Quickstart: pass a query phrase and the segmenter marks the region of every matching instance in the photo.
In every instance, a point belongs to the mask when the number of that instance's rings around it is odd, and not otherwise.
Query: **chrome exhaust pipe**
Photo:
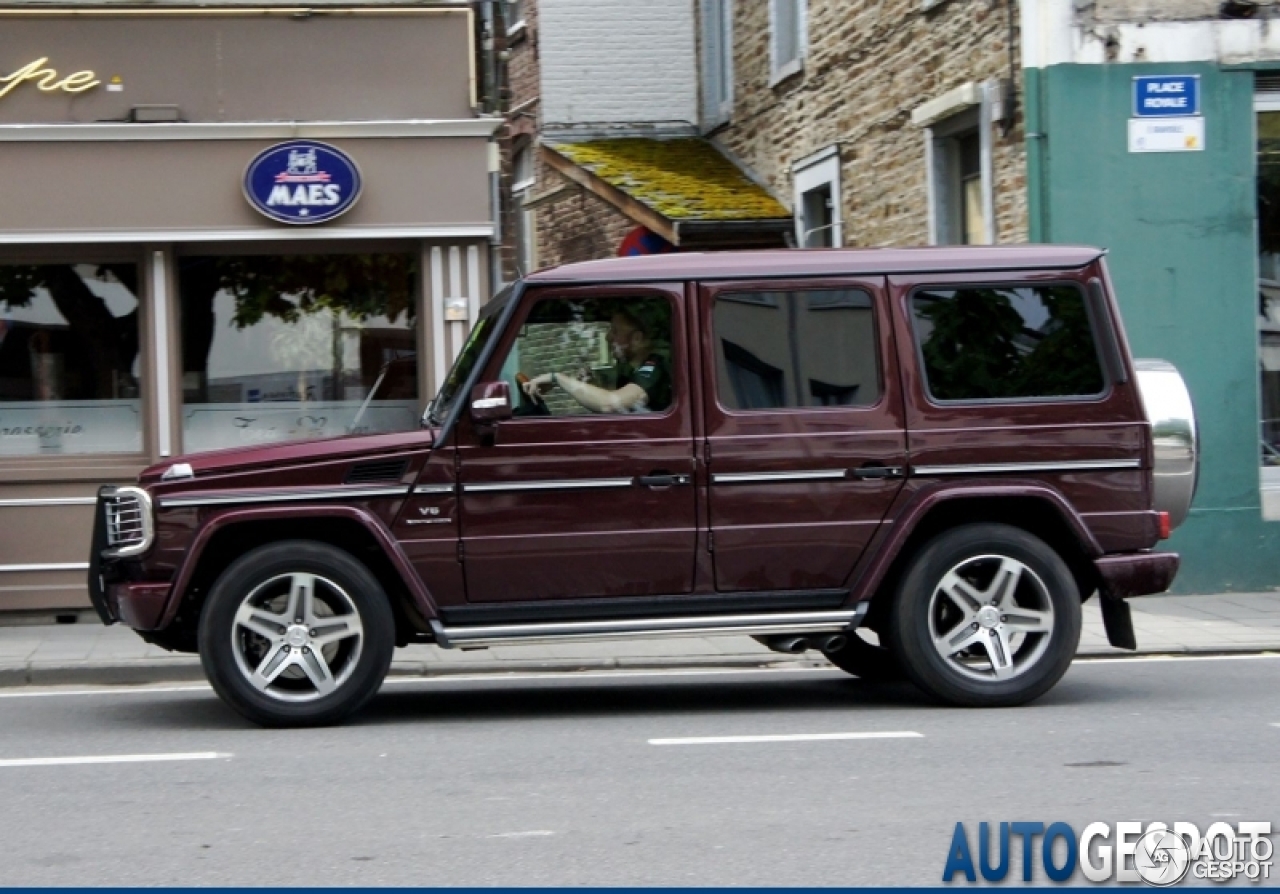
[[[813,647],[825,653],[836,652],[844,648],[848,643],[848,636],[842,633],[820,635],[814,639]]]
[[[774,635],[772,636],[757,636],[753,637],[771,650],[786,654],[800,654],[814,647],[808,636],[788,635]]]

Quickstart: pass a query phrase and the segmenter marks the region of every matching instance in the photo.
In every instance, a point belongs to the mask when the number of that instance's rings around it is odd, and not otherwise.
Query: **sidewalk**
[[[827,662],[815,651],[797,657],[772,652],[748,637],[727,636],[552,645],[504,646],[474,651],[444,650],[428,645],[413,645],[396,651],[392,675],[425,675],[656,668],[822,666]],[[177,655],[146,644],[132,631],[121,626],[103,627],[92,612],[83,612],[75,624],[39,624],[11,622],[14,626],[0,626],[0,686],[135,684],[200,680],[204,677],[197,657]],[[1280,592],[1268,593],[1148,597],[1131,600],[1140,654],[1160,654],[1280,651]],[[1095,600],[1084,606],[1084,625],[1079,656],[1134,655],[1108,646]]]

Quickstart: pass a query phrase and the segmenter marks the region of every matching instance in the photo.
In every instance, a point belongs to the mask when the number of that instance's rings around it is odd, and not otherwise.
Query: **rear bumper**
[[[1094,561],[1098,573],[1101,594],[1105,599],[1116,600],[1165,592],[1171,585],[1180,565],[1180,556],[1175,553],[1158,553],[1145,552],[1139,553],[1105,556]]]
[[[1103,557],[1094,561],[1099,577],[1100,607],[1105,630],[1110,644],[1118,649],[1135,650],[1137,646],[1130,608],[1125,599],[1164,592],[1169,588],[1179,568],[1180,558],[1178,554],[1145,552]]]

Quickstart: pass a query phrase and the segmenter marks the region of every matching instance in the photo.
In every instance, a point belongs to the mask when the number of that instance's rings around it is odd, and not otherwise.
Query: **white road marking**
[[[518,838],[554,836],[555,832],[551,830],[534,830],[530,831],[499,833],[487,836],[489,838]]]
[[[668,738],[648,739],[649,744],[662,746],[667,745],[694,745],[818,741],[915,738],[925,738],[922,733],[911,731],[887,731],[883,732],[860,732],[809,734],[797,734],[741,736]]]
[[[110,755],[65,757],[32,758],[0,760],[0,767],[29,767],[98,764],[133,763],[164,762],[223,759],[232,757],[231,753],[205,752],[189,753]]]

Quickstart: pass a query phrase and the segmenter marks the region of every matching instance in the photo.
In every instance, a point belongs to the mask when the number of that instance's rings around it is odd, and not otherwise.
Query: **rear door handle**
[[[643,487],[655,488],[687,485],[692,481],[691,476],[687,475],[672,474],[664,472],[653,472],[652,474],[636,477],[636,483]]]

